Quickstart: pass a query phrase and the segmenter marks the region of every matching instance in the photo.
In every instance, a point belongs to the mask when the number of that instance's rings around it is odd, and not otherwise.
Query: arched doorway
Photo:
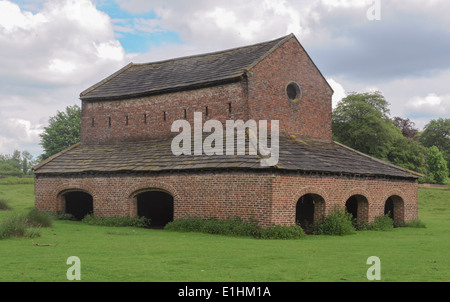
[[[314,222],[322,216],[324,208],[324,199],[320,195],[314,194],[305,194],[297,200],[296,209],[296,223],[302,227],[308,234],[310,228],[314,223]]]
[[[65,203],[64,205],[65,209],[65,213],[73,215],[75,219],[80,221],[87,215],[93,213],[93,197],[89,194],[85,192],[79,191],[74,191],[70,192],[66,192],[63,196]]]
[[[360,224],[368,221],[368,201],[366,197],[362,195],[352,195],[346,202],[345,207],[347,212],[352,215],[353,219],[353,220],[356,224]]]
[[[404,203],[402,198],[398,196],[394,195],[393,195],[386,200],[384,208],[384,214],[389,216],[394,222],[394,225],[398,225],[397,226],[401,225],[404,221]]]
[[[356,196],[351,196],[346,202],[345,207],[347,212],[352,215],[353,219],[357,220],[358,216],[358,201],[356,198]]]
[[[150,226],[156,228],[162,228],[169,222],[173,221],[174,213],[174,207],[173,196],[168,193],[161,191],[147,191],[137,195],[137,215],[140,217],[145,217],[150,219]]]
[[[389,216],[393,221],[394,219],[394,203],[392,198],[390,196],[386,201],[385,203],[384,214],[385,215]]]

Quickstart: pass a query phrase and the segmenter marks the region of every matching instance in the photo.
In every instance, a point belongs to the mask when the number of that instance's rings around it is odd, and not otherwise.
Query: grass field
[[[370,266],[366,262],[369,256],[378,256],[381,261],[381,281],[450,281],[450,189],[419,188],[419,217],[427,228],[398,228],[391,231],[359,231],[355,234],[341,237],[327,236],[311,236],[298,240],[261,240],[192,233],[182,233],[125,227],[120,228],[92,226],[81,222],[55,221],[52,227],[40,229],[41,236],[34,238],[14,238],[0,240],[0,281],[67,281],[66,273],[70,266],[65,262],[69,256],[78,256],[81,262],[81,281],[166,281],[195,282],[199,281],[216,282],[285,282],[311,281],[350,282],[368,281],[365,275]],[[0,220],[15,213],[25,214],[33,208],[34,197],[32,184],[0,185],[0,199],[7,199],[12,211],[0,211]]]

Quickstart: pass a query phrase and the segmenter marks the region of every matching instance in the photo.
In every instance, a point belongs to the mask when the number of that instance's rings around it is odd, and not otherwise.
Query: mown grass
[[[196,233],[185,233],[128,227],[117,227],[95,226],[73,221],[54,221],[51,227],[40,228],[41,237],[29,238],[15,238],[0,240],[0,281],[67,281],[66,272],[69,267],[66,263],[67,257],[76,256],[81,259],[81,281],[155,281],[170,282],[174,281],[189,282],[203,281],[224,282],[246,281],[250,282],[309,281],[352,282],[367,281],[366,272],[369,267],[366,263],[368,256],[378,256],[381,261],[381,281],[449,281],[450,271],[450,197],[450,189],[419,188],[419,216],[427,228],[397,228],[390,232],[378,231],[357,231],[354,235],[340,236],[312,235],[298,240],[267,240]],[[27,214],[33,207],[33,185],[0,185],[0,197],[7,199],[12,211],[0,211],[0,220],[15,213]]]

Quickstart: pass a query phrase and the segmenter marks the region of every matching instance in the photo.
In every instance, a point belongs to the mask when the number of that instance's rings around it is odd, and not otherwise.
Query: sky
[[[75,0],[0,0],[0,154],[12,154],[13,150],[28,151],[35,157],[42,153],[39,136],[48,124],[48,119],[68,106],[81,105],[78,94],[131,62],[142,63],[226,49],[268,41],[293,33],[298,39],[334,90],[333,106],[349,93],[380,91],[388,101],[391,115],[410,119],[420,131],[430,120],[450,117],[450,13],[450,0],[250,0]]]

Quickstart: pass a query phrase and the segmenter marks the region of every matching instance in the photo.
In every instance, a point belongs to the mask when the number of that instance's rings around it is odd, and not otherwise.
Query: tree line
[[[15,150],[12,154],[8,154],[4,155],[0,154],[0,176],[23,176],[32,174],[32,168],[37,162],[33,157],[28,151],[23,151]]]

